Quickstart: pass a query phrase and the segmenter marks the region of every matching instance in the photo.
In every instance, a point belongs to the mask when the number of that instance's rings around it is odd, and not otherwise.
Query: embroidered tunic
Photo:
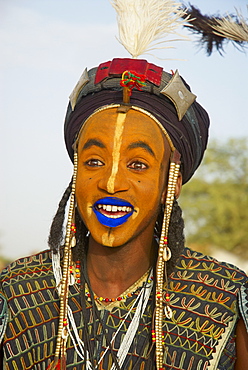
[[[169,278],[169,291],[173,316],[171,320],[164,319],[163,327],[164,339],[164,369],[187,370],[234,370],[235,356],[235,330],[238,319],[242,316],[247,326],[248,317],[247,282],[248,278],[244,272],[230,264],[219,262],[212,258],[185,248],[174,271]],[[18,260],[3,270],[1,278],[2,290],[0,297],[0,342],[3,338],[3,347],[7,370],[45,370],[53,359],[55,349],[59,311],[59,299],[56,290],[51,261],[51,255],[48,250],[36,255]],[[86,324],[83,321],[79,284],[74,284],[70,289],[69,303],[77,326],[79,337],[83,339],[83,324],[87,325],[96,363],[96,369],[111,370],[112,360],[106,339],[106,335],[110,339],[119,330],[112,343],[113,352],[117,352],[135,312],[135,307],[130,311],[139,291],[126,299],[101,308],[97,318],[93,314],[91,299],[85,298],[85,305]],[[126,370],[137,369],[156,369],[154,358],[150,356],[151,321],[154,302],[152,292],[144,313],[140,320],[139,326],[122,368]],[[67,369],[72,370],[85,369],[84,360],[78,354],[69,336],[67,351]],[[103,332],[103,327],[107,331],[105,336]],[[141,280],[136,286],[143,285]]]

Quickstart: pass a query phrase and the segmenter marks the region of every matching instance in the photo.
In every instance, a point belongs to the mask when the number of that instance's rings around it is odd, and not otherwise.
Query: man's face
[[[164,197],[167,178],[170,150],[169,145],[165,139],[161,130],[151,118],[144,114],[132,109],[125,113],[118,113],[115,107],[96,113],[87,121],[80,135],[78,146],[78,171],[76,185],[76,197],[78,209],[83,220],[95,241],[105,246],[114,247],[123,245],[148,230],[152,234],[161,203]]]

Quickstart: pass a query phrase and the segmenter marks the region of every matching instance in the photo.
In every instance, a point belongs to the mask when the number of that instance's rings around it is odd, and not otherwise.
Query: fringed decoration
[[[142,288],[135,301],[128,313],[130,313],[134,305],[138,304],[137,305],[135,313],[123,338],[121,344],[117,353],[118,362],[121,369],[126,358],[138,329],[140,321],[140,319],[143,315],[147,305],[152,289],[153,285],[153,281],[151,278],[153,275],[153,270],[150,271],[149,277],[146,283]],[[110,370],[116,370],[115,364],[113,364]],[[111,341],[113,341],[117,333],[117,331]],[[125,315],[125,320],[127,317]],[[125,321],[123,319],[123,324]]]
[[[216,19],[217,24],[212,26],[213,30],[213,32],[217,35],[235,42],[240,46],[244,46],[245,45],[243,44],[248,42],[248,25],[245,20],[245,19],[242,14],[238,11],[237,12],[237,16],[233,16],[229,15],[220,19]]]
[[[130,98],[132,94],[133,88],[137,88],[140,92],[142,89],[146,84],[146,76],[142,74],[139,74],[135,72],[131,71],[126,71],[122,73],[122,77],[120,81],[120,84],[123,88],[123,103],[126,105],[130,104]],[[119,108],[118,110],[120,113],[123,109],[123,107],[121,107],[121,111]],[[126,112],[125,108],[123,112]]]
[[[60,281],[58,290],[60,298],[60,309],[58,331],[55,353],[55,357],[48,370],[66,370],[66,346],[68,335],[67,308],[68,302],[69,284],[70,280],[69,278],[70,270],[70,266],[72,262],[71,253],[71,249],[75,244],[75,226],[74,222],[75,202],[75,189],[77,170],[77,154],[75,150],[74,157],[74,169],[72,187],[70,202],[68,213],[68,219],[67,223],[65,241],[65,245],[63,251],[63,260],[62,277]]]
[[[195,7],[190,4],[190,8],[184,8],[185,15],[183,15],[184,19],[187,15],[189,24],[185,25],[192,33],[200,35],[200,38],[198,43],[200,47],[206,48],[207,55],[210,56],[215,48],[221,55],[224,50],[224,43],[230,41],[234,42],[236,46],[243,48],[248,40],[248,25],[245,20],[241,13],[237,12],[237,16],[231,15],[227,15],[226,17],[222,17],[215,15],[213,16],[203,15],[198,8]]]
[[[120,85],[123,87],[128,87],[129,91],[129,95],[131,96],[133,88],[135,87],[136,88],[140,91],[142,90],[142,86],[143,88],[146,84],[146,76],[135,72],[129,71],[125,71],[124,73],[123,71],[121,82],[120,80]]]
[[[179,35],[182,39],[187,39],[186,37],[177,33],[176,30],[179,25],[183,25],[186,21],[182,19],[185,14],[181,7],[181,4],[171,0],[112,0],[111,2],[117,13],[117,18],[119,29],[119,41],[134,58],[137,58],[139,55],[146,54],[152,50],[162,48],[169,48],[172,46],[164,47],[159,47],[158,45],[165,42],[164,38],[169,34]]]
[[[47,368],[47,370],[60,370],[60,361],[57,357],[57,359],[54,359]]]
[[[163,221],[159,246],[157,265],[156,297],[155,318],[155,331],[153,334],[153,340],[156,344],[156,363],[157,369],[163,369],[163,334],[162,332],[163,318],[164,313],[168,320],[172,318],[172,311],[170,307],[170,302],[168,290],[168,281],[166,267],[166,261],[170,259],[171,255],[171,252],[167,244],[168,230],[173,203],[180,166],[179,153],[175,151],[171,160],[169,172],[167,192],[165,206],[164,218]],[[163,294],[164,278],[166,283],[166,293],[164,298]]]

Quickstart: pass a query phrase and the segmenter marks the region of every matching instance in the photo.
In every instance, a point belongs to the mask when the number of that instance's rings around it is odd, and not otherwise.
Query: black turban
[[[164,127],[168,133],[175,147],[181,155],[181,169],[183,180],[184,184],[190,179],[201,162],[207,143],[208,138],[209,118],[207,112],[195,100],[180,122],[178,118],[176,109],[171,101],[165,96],[160,93],[151,83],[147,83],[146,87],[141,91],[133,90],[130,101],[131,105],[142,108],[154,115]],[[73,161],[73,144],[78,133],[85,120],[97,109],[101,107],[113,104],[122,104],[123,100],[123,89],[120,85],[120,78],[113,77],[108,79],[103,83],[94,84],[94,77],[96,73],[96,68],[89,71],[90,82],[80,92],[74,111],[69,103],[65,120],[65,125],[64,129],[66,146],[70,157]],[[163,71],[163,83],[168,84],[168,74]]]

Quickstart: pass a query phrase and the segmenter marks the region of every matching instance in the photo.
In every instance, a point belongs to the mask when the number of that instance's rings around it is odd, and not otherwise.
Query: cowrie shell
[[[170,307],[171,306],[166,305],[164,309],[165,315],[168,319],[171,319],[172,317],[172,311]]]
[[[171,256],[171,252],[169,248],[167,247],[165,247],[163,251],[163,259],[165,262],[169,260],[170,260]]]

